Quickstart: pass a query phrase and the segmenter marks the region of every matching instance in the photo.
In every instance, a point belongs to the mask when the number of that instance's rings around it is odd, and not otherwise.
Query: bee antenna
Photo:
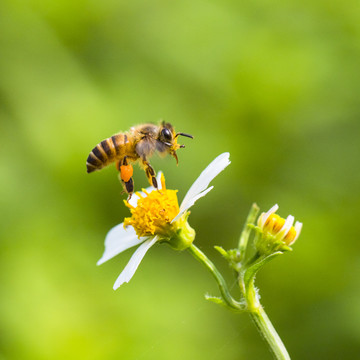
[[[180,145],[180,148],[185,148],[185,145]]]
[[[177,133],[175,136],[176,139],[179,135],[191,138],[192,140],[193,138],[193,136],[189,134],[183,133],[179,132],[181,133]]]

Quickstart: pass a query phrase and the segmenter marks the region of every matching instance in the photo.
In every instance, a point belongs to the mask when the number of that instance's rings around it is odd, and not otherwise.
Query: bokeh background
[[[102,254],[105,233],[128,215],[114,167],[90,175],[86,174],[85,163],[88,153],[99,141],[136,124],[164,119],[174,124],[177,130],[193,134],[194,140],[183,138],[186,148],[179,151],[179,167],[172,158],[152,158],[153,167],[164,170],[169,188],[178,188],[180,200],[203,168],[221,152],[230,151],[232,165],[212,182],[216,188],[193,207],[190,223],[197,231],[196,243],[221,268],[236,294],[234,276],[212,246],[234,247],[249,208],[255,200],[263,211],[278,202],[281,216],[292,214],[305,225],[294,251],[267,265],[257,277],[263,304],[294,359],[354,359],[360,355],[359,223],[360,47],[360,10],[358,1],[244,1],[114,1],[18,1],[2,0],[0,4],[0,202],[1,206],[0,313],[0,359],[271,359],[271,355],[247,315],[236,315],[203,299],[204,293],[219,294],[212,277],[186,252],[178,253],[163,245],[152,248],[131,282],[114,292],[113,283],[132,254],[131,249],[98,268],[95,264]],[[136,168],[135,179],[138,188],[147,185],[144,173]]]

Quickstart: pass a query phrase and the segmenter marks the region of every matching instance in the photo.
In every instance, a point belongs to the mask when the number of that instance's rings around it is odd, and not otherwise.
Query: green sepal
[[[281,251],[293,251],[293,248],[289,247],[291,246],[284,245],[281,247]]]
[[[247,227],[257,232],[257,233],[261,233],[262,235],[262,231],[260,227],[256,225],[250,223],[246,225],[248,226]]]
[[[251,224],[249,225],[255,232],[255,236],[254,243],[256,248],[261,255],[267,256],[279,251],[281,252],[290,251],[294,250],[290,246],[286,245],[285,242],[276,238],[276,235],[267,234],[262,231],[260,227]]]
[[[187,220],[189,216],[190,212],[186,212],[175,222],[176,226],[176,231],[172,234],[171,238],[166,240],[170,245],[170,246],[176,250],[180,250],[181,251],[186,249],[191,246],[194,240],[196,235],[195,230],[188,224]]]

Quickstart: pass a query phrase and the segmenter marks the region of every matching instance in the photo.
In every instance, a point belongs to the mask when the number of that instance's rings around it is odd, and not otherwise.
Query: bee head
[[[163,121],[160,127],[159,132],[159,137],[158,139],[163,146],[165,146],[162,152],[167,152],[175,158],[178,164],[178,160],[176,152],[179,148],[183,148],[186,146],[184,145],[179,145],[177,142],[177,137],[181,135],[186,137],[193,138],[193,136],[188,134],[182,133],[175,133],[175,131],[173,127],[170,123],[166,123]],[[162,151],[159,148],[160,152]]]

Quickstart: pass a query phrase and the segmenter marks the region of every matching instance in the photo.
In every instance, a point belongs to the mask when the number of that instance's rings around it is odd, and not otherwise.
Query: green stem
[[[254,267],[252,276],[243,272],[239,274],[239,281],[240,289],[246,302],[246,308],[260,333],[268,344],[273,354],[277,360],[290,360],[289,355],[284,345],[260,303],[258,299],[257,291],[254,286],[254,282],[255,274],[258,269],[255,265]],[[193,244],[188,249],[191,254],[209,270],[217,282],[223,299],[226,305],[235,310],[245,310],[243,304],[233,299],[228,289],[226,282],[211,260],[199,249]],[[269,260],[266,258],[258,264],[262,265]],[[267,258],[271,258],[274,256],[270,256]]]
[[[192,255],[206,267],[211,273],[215,279],[218,284],[220,291],[224,301],[230,308],[238,310],[242,310],[243,308],[242,304],[233,299],[229,291],[226,283],[220,272],[219,272],[215,266],[207,256],[199,249],[193,244],[188,248],[188,249]]]
[[[290,357],[283,343],[272,324],[266,313],[260,304],[256,309],[253,309],[250,313],[250,315],[260,333],[264,338],[268,344],[274,356],[278,360],[290,360]]]
[[[290,360],[290,357],[282,341],[264,310],[259,301],[259,297],[255,288],[254,283],[254,276],[251,281],[247,284],[246,289],[246,294],[245,296],[247,305],[247,309],[258,330],[262,336],[268,344],[270,348],[272,353],[277,360]]]
[[[250,234],[252,229],[247,225],[252,224],[254,224],[259,211],[259,208],[256,203],[253,203],[243,228],[239,241],[238,247],[240,254],[240,261],[244,258]]]

